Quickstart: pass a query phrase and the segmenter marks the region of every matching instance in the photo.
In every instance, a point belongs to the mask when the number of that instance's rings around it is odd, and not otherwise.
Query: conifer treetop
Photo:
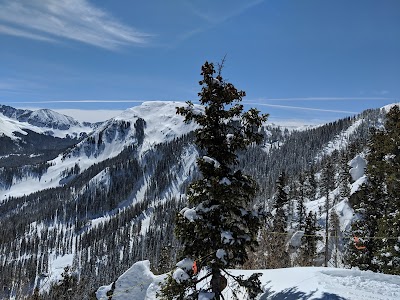
[[[199,83],[202,87],[201,91],[198,95],[200,104],[204,106],[204,113],[199,113],[194,111],[192,102],[187,102],[189,106],[177,108],[177,113],[185,116],[185,122],[195,121],[200,127],[196,131],[197,143],[200,148],[206,150],[207,155],[215,159],[222,165],[227,166],[237,163],[237,151],[246,149],[252,143],[258,143],[262,141],[262,135],[258,132],[258,128],[267,120],[268,114],[260,115],[258,110],[253,108],[243,113],[243,105],[239,104],[246,93],[235,88],[233,84],[227,82],[222,78],[221,73],[223,65],[219,65],[218,75],[214,77],[216,72],[214,64],[206,62],[202,67],[201,75],[204,77]],[[240,122],[239,126],[235,122]]]

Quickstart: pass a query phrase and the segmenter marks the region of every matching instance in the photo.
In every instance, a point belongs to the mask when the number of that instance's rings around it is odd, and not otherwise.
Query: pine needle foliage
[[[237,90],[234,85],[225,81],[221,76],[222,64],[216,70],[213,63],[206,62],[202,67],[202,79],[199,83],[202,87],[199,97],[203,109],[194,106],[192,102],[187,102],[187,106],[177,108],[177,113],[185,117],[185,122],[196,122],[199,126],[195,133],[196,143],[205,154],[196,161],[203,178],[191,183],[188,189],[187,198],[190,208],[186,207],[177,214],[176,223],[176,234],[183,246],[181,260],[163,285],[159,296],[163,299],[197,299],[202,295],[212,295],[215,300],[221,299],[222,290],[226,288],[227,280],[224,276],[230,276],[227,270],[244,264],[248,260],[247,250],[253,251],[257,244],[257,234],[261,225],[261,212],[252,208],[252,204],[257,191],[257,185],[251,177],[242,173],[238,166],[237,152],[263,140],[259,129],[268,116],[262,115],[255,108],[243,113],[243,105],[239,103],[245,95],[244,91]],[[259,274],[254,274],[247,279],[232,277],[240,287],[246,288],[249,299],[254,299],[257,293],[261,292]],[[190,266],[195,260],[199,272],[194,271]]]

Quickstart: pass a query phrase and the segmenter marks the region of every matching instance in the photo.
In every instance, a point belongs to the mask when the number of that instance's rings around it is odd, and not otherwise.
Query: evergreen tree
[[[350,168],[347,162],[347,158],[344,154],[341,158],[340,163],[339,176],[338,180],[340,197],[344,198],[348,198],[350,195],[350,185],[349,187],[350,181],[350,173],[349,175]]]
[[[383,143],[381,146],[384,155],[382,160],[379,164],[382,168],[377,172],[382,172],[384,177],[384,196],[378,205],[381,211],[381,218],[377,220],[377,236],[382,238],[377,241],[377,248],[375,252],[374,258],[378,266],[380,271],[391,274],[400,274],[400,240],[398,239],[400,230],[399,226],[400,224],[400,111],[399,106],[393,106],[386,115],[385,126],[382,133]]]
[[[63,279],[59,281],[59,283],[52,287],[51,294],[54,298],[59,299],[72,299],[72,297],[74,293],[77,286],[78,281],[76,276],[72,273],[70,266],[68,266],[64,268],[64,272],[61,274],[62,278]]]
[[[311,166],[310,170],[307,172],[306,172],[305,191],[305,195],[310,201],[315,200],[316,195],[317,191],[317,183],[315,177],[315,171],[314,166]]]
[[[335,180],[334,175],[335,177],[335,173],[332,162],[329,158],[322,171],[321,185],[322,185],[321,189],[323,194],[325,197],[325,205],[324,209],[325,213],[325,255],[324,264],[326,268],[328,266],[329,254],[329,215],[330,201],[329,196],[330,192],[334,189]]]
[[[288,203],[288,194],[286,190],[286,186],[287,180],[285,172],[281,172],[281,173],[278,178],[276,185],[275,202],[274,206],[276,209],[281,208],[286,204]]]
[[[299,262],[301,266],[313,266],[314,262],[317,255],[317,241],[323,238],[316,235],[318,230],[316,215],[310,211],[306,218],[305,223],[304,235],[301,239],[301,242],[299,258]]]
[[[237,151],[244,150],[253,143],[261,142],[262,136],[259,132],[259,128],[266,119],[266,115],[259,115],[259,111],[252,109],[243,113],[243,106],[239,103],[245,95],[244,91],[239,91],[230,83],[223,80],[220,66],[217,75],[213,64],[207,62],[201,67],[203,79],[199,82],[202,87],[199,97],[205,111],[194,107],[190,101],[186,107],[179,107],[176,112],[184,116],[187,123],[193,121],[200,126],[196,131],[196,143],[206,154],[197,160],[202,178],[190,184],[186,197],[191,206],[181,210],[176,219],[176,234],[183,244],[182,259],[163,285],[159,296],[165,299],[196,299],[207,293],[217,300],[221,298],[221,292],[226,286],[226,279],[221,272],[228,274],[227,268],[233,268],[246,262],[248,249],[253,250],[257,243],[257,236],[261,223],[261,213],[250,208],[256,193],[256,185],[250,176],[243,174],[241,170],[234,168],[238,165]],[[240,276],[234,277],[238,285],[246,289],[250,298],[254,299],[261,290],[259,278],[260,274],[254,274],[247,279]],[[196,284],[211,277],[210,284],[201,290],[196,289]],[[198,274],[199,270],[204,270],[205,274],[201,279]]]
[[[298,229],[300,229],[300,230],[304,228],[304,226],[306,215],[305,204],[304,206],[305,198],[305,179],[302,173],[299,178],[299,187],[298,198],[297,207],[298,225]]]
[[[399,241],[400,233],[400,211],[397,211],[381,218],[378,222],[378,227],[377,236],[383,238],[378,240],[380,241],[379,246],[374,257],[379,268],[378,270],[384,273],[391,274],[400,275],[400,239]]]
[[[400,241],[398,240],[400,219],[399,209],[400,205],[400,110],[398,106],[393,106],[386,116],[385,124],[383,129],[373,129],[368,145],[369,151],[367,157],[368,163],[366,173],[368,180],[358,191],[351,196],[350,200],[359,218],[352,225],[352,235],[361,242],[355,244],[351,243],[348,250],[347,259],[351,266],[357,266],[363,270],[379,271],[392,274],[400,274]]]
[[[277,181],[275,199],[275,214],[273,218],[272,223],[269,227],[269,235],[268,235],[266,264],[268,268],[281,268],[290,266],[290,258],[288,252],[286,248],[287,234],[287,216],[284,205],[288,203],[288,197],[287,193],[285,189],[286,183],[286,177],[284,172],[282,172],[279,177]]]

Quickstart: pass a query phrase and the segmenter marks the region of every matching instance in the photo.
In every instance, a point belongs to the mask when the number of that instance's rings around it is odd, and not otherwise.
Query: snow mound
[[[136,263],[116,280],[114,289],[112,292],[112,300],[118,300],[129,299],[146,300],[155,299],[155,292],[158,287],[157,279],[161,276],[155,276],[150,270],[150,262],[146,260],[147,261],[140,261]],[[113,284],[100,287],[96,292],[97,299],[105,300],[109,299],[106,293],[112,290]]]
[[[370,271],[362,271],[355,269],[341,269],[317,267],[299,267],[295,268],[291,268],[267,270],[231,270],[232,275],[242,275],[246,278],[254,273],[262,273],[260,279],[262,284],[263,292],[258,299],[268,300],[289,299],[316,299],[357,300],[361,299],[394,300],[400,299],[400,276],[382,274],[374,273]],[[136,263],[116,281],[112,299],[147,300],[156,300],[156,293],[159,288],[159,284],[165,277],[165,275],[155,276],[149,269],[150,265],[148,261],[145,261]],[[112,285],[100,287],[96,293],[97,299],[107,299],[106,295],[107,291],[111,289]],[[233,299],[233,292],[227,287],[223,292],[224,299],[228,300]],[[209,299],[212,295],[209,293],[204,293],[204,299]],[[245,295],[239,292],[239,296],[245,299]],[[230,277],[227,285],[232,284]]]

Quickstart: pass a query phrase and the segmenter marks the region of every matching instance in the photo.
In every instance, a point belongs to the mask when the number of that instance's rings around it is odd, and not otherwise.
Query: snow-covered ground
[[[259,300],[308,299],[357,300],[364,299],[387,300],[396,300],[400,299],[400,276],[388,275],[375,273],[368,271],[361,271],[354,269],[341,269],[317,267],[299,267],[294,268],[263,270],[231,270],[233,275],[243,274],[246,278],[255,272],[263,274],[260,278],[262,285],[263,293],[259,295]],[[115,287],[112,298],[114,300],[156,300],[156,294],[165,275],[154,275],[150,270],[150,264],[147,260],[136,263],[115,282]],[[112,284],[106,286],[100,287],[96,293],[97,299],[107,300],[106,293],[111,290]],[[233,298],[233,294],[229,287],[233,283],[228,279],[228,286],[224,291],[224,299],[228,300]],[[241,295],[244,300],[246,295]]]

